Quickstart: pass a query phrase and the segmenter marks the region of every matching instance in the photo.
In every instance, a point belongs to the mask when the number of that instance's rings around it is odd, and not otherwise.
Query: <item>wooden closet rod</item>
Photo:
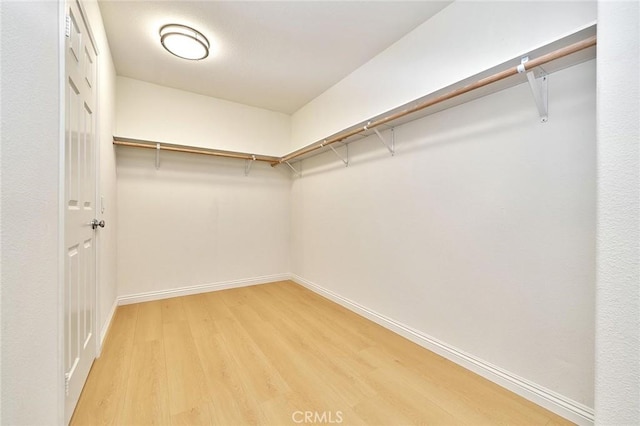
[[[343,140],[362,132],[390,122],[397,119],[451,99],[515,75],[520,73],[517,66],[492,75],[462,87],[424,101],[418,103],[413,106],[381,118],[371,121],[352,130],[340,133],[331,138],[288,154],[271,164],[273,166],[296,159],[301,156],[324,147]],[[597,42],[596,35],[528,61],[524,63],[525,71],[528,71],[552,61],[572,54],[596,45]]]
[[[113,144],[116,145],[141,148],[159,150],[189,153],[239,159],[260,161],[273,163],[279,161],[279,157],[246,153],[202,148],[187,146],[180,146],[155,142],[132,139],[126,138],[114,137]]]
[[[299,157],[335,143],[343,141],[350,137],[393,121],[416,112],[502,80],[533,69],[540,66],[596,45],[597,40],[595,35],[586,39],[530,60],[519,66],[513,67],[481,79],[462,87],[455,89],[443,94],[417,103],[412,106],[377,119],[372,119],[352,129],[338,134],[330,138],[292,152],[282,157],[237,152],[161,143],[127,138],[115,137],[113,141],[114,145],[206,155],[239,159],[269,162],[272,167],[291,161]]]

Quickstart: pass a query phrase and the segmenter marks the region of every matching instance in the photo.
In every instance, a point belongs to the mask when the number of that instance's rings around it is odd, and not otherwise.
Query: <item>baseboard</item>
[[[113,303],[110,309],[105,322],[102,326],[100,333],[100,338],[98,352],[97,356],[101,356],[100,355],[105,339],[110,327],[118,305],[118,299],[116,298]]]
[[[487,362],[428,335],[387,317],[294,274],[291,274],[291,280],[333,301],[350,310],[363,316],[427,349],[432,351],[533,402],[563,417],[580,425],[594,425],[594,410],[590,408]]]
[[[285,273],[237,280],[233,280],[215,283],[190,286],[172,289],[155,291],[126,295],[118,297],[118,305],[123,305],[165,299],[175,297],[197,294],[214,291],[236,288],[286,280],[291,278],[291,274]]]

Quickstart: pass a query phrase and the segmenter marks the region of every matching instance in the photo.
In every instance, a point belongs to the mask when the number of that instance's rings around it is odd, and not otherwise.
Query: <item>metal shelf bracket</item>
[[[344,163],[345,167],[348,167],[349,165],[349,155],[348,146],[349,145],[345,144],[346,154],[346,158],[340,155],[333,146],[329,145],[329,147],[340,160]]]
[[[388,150],[393,157],[395,153],[395,141],[394,128],[391,128],[391,139],[390,143],[385,139],[377,128],[373,128],[374,131],[380,140],[383,144]]]
[[[155,168],[158,169],[160,168],[160,143],[157,143],[156,146],[156,151],[155,164]]]
[[[301,175],[301,172],[300,172],[293,167],[289,162],[290,161],[285,161],[285,162],[291,169],[294,173],[295,174],[299,176]]]
[[[521,64],[517,67],[518,73],[525,73],[535,101],[540,116],[540,120],[543,124],[548,121],[548,77],[547,73],[543,71],[536,77],[533,71],[527,71],[525,65],[529,60],[528,56],[521,59]]]
[[[253,154],[251,159],[247,159],[245,165],[245,172],[244,170],[245,176],[248,176],[252,165],[256,160],[255,154],[254,156]]]

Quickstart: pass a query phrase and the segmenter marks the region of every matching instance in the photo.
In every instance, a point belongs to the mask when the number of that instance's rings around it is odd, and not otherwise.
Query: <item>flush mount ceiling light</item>
[[[200,32],[188,26],[177,24],[167,24],[160,28],[159,32],[161,39],[161,43],[165,49],[174,55],[187,60],[200,60],[206,58],[209,54],[210,44],[207,38]]]

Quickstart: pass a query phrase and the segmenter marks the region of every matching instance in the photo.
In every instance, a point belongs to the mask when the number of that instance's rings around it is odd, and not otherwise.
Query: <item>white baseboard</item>
[[[111,325],[116,309],[118,305],[118,299],[116,298],[113,303],[111,307],[107,316],[106,320],[102,326],[100,333],[100,338],[97,357],[98,355],[99,357],[104,343],[105,338]]]
[[[545,388],[467,353],[430,336],[376,312],[307,280],[291,273],[291,279],[304,287],[329,299],[354,312],[363,316],[427,349],[432,351],[533,402],[563,417],[580,425],[594,425],[594,410],[555,392]]]
[[[197,294],[208,292],[262,284],[278,281],[289,280],[292,275],[285,273],[244,279],[227,281],[215,283],[198,285],[165,290],[153,291],[121,296],[118,297],[118,305],[124,305],[143,302],[158,300],[175,297]]]

